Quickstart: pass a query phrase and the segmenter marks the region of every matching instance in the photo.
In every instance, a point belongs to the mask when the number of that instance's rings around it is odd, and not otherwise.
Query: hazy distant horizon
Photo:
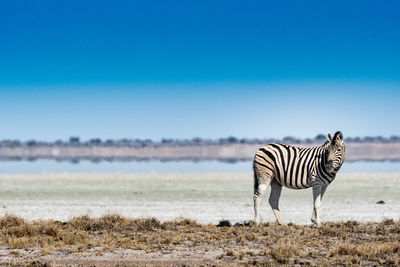
[[[327,139],[327,134],[321,133],[314,136],[302,138],[295,136],[288,135],[281,138],[265,136],[263,137],[241,137],[241,138],[234,136],[223,136],[215,138],[203,138],[199,136],[190,137],[186,138],[172,138],[174,137],[167,138],[153,139],[147,138],[125,137],[116,139],[108,138],[104,138],[104,139],[96,137],[95,136],[87,139],[83,139],[79,136],[60,137],[53,140],[36,139],[32,138],[24,139],[20,139],[10,138],[0,139],[0,142],[5,141],[11,141],[28,142],[33,141],[49,143],[54,143],[59,141],[66,142],[71,142],[71,139],[78,138],[80,143],[93,142],[100,142],[104,143],[108,141],[120,141],[124,140],[135,141],[149,141],[157,143],[167,142],[171,141],[176,142],[181,142],[186,141],[195,142],[196,139],[204,141],[216,142],[219,141],[226,141],[231,138],[237,139],[233,142],[249,141],[262,140],[268,140],[285,141],[285,139],[291,139],[298,140],[302,142],[308,141],[317,142],[321,142]],[[395,135],[385,136],[380,135],[374,136],[349,136],[345,137],[345,140],[351,139],[353,142],[356,138],[358,142],[359,141],[363,141],[367,142],[372,140],[364,140],[367,139],[374,139],[371,141],[379,141],[380,138],[384,141],[388,141],[394,139],[393,141],[398,142],[400,135],[393,134]],[[324,138],[317,139],[321,134]],[[332,136],[335,132],[331,132]]]

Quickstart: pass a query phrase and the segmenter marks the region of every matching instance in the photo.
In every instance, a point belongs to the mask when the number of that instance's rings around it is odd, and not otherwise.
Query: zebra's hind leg
[[[269,203],[273,211],[277,221],[279,225],[286,225],[286,224],[281,213],[279,209],[279,200],[282,188],[282,187],[274,178],[271,183],[271,191],[269,201]]]
[[[262,218],[260,212],[260,205],[265,194],[267,190],[267,188],[273,178],[273,174],[270,168],[265,168],[264,164],[258,164],[255,160],[255,164],[253,165],[254,175],[254,194],[253,198],[254,204],[254,210],[255,214],[254,221],[258,226],[262,221]]]
[[[254,210],[255,214],[254,221],[256,225],[258,225],[262,222],[262,218],[260,212],[260,204],[266,192],[267,188],[267,184],[265,183],[259,183],[255,191],[253,199],[254,203]]]

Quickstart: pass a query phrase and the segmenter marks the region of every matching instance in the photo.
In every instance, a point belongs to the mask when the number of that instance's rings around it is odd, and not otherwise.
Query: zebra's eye
[[[341,148],[340,148],[336,151],[341,151]]]

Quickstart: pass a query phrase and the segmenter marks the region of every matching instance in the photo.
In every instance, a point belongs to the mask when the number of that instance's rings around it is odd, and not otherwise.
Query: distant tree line
[[[262,139],[254,138],[238,138],[231,136],[226,138],[212,139],[205,139],[198,137],[190,139],[172,139],[164,138],[159,141],[155,141],[148,139],[126,139],[128,138],[114,140],[110,139],[102,140],[99,138],[93,138],[82,142],[79,137],[71,136],[68,141],[58,140],[51,142],[31,140],[23,142],[19,140],[0,140],[0,147],[5,147],[9,148],[18,147],[23,147],[27,148],[34,147],[97,147],[101,146],[106,147],[128,147],[139,148],[150,147],[173,146],[196,146],[217,145],[240,144],[266,144],[275,142],[292,144],[303,144],[322,143],[327,138],[325,134],[320,134],[315,137],[303,139],[288,136],[281,139],[266,138]],[[351,137],[345,138],[345,142],[364,143],[389,143],[400,142],[400,136],[394,135],[388,138],[380,136],[372,137]]]

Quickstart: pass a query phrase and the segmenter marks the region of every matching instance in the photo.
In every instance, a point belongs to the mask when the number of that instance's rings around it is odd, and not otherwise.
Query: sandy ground
[[[0,263],[6,266],[13,265],[30,265],[69,266],[133,266],[142,265],[146,266],[175,265],[198,265],[206,263],[212,263],[214,258],[224,252],[221,250],[197,255],[187,250],[162,251],[151,253],[146,253],[145,251],[129,249],[118,249],[115,251],[108,251],[104,252],[103,248],[99,247],[83,252],[77,252],[68,249],[51,253],[44,253],[39,249],[23,250],[25,249],[9,249],[3,246],[0,250]]]
[[[207,253],[194,254],[193,252],[186,250],[162,251],[151,253],[147,253],[142,251],[127,249],[120,249],[116,251],[108,252],[103,252],[103,248],[96,248],[86,252],[71,252],[67,250],[60,252],[56,252],[45,255],[39,250],[11,250],[3,247],[0,251],[0,264],[7,265],[32,265],[36,263],[43,265],[56,266],[135,266],[140,265],[149,266],[192,265],[210,264],[220,262],[214,259],[225,251],[221,249]]]

